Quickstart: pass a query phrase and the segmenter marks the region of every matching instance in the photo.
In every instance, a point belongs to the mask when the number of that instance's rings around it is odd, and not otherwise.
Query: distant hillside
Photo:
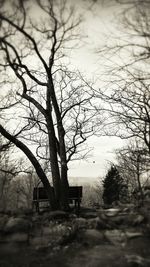
[[[69,184],[72,185],[92,185],[90,186],[94,185],[93,186],[99,183],[100,182],[100,178],[96,177],[69,177]]]

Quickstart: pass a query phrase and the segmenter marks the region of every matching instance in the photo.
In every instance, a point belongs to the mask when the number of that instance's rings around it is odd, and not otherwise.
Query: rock
[[[2,215],[0,218],[0,232],[3,232],[5,227],[6,222],[7,224],[8,219],[8,215]]]
[[[51,244],[50,239],[49,237],[43,236],[37,236],[30,238],[29,243],[29,244],[35,248],[36,249],[44,248],[49,246]]]
[[[79,229],[83,229],[87,227],[87,220],[84,218],[80,217],[73,220],[73,222],[74,228]]]
[[[62,235],[62,239],[59,243],[64,246],[65,245],[73,241],[77,236],[77,230],[73,227],[69,227],[69,225],[66,229],[65,233]]]
[[[71,229],[65,225],[61,224],[57,224],[59,225],[55,225],[52,230],[52,235],[53,233],[56,237],[56,235],[60,236],[65,235],[68,230],[69,229]]]
[[[134,238],[139,237],[143,235],[141,232],[132,232],[126,231],[125,234],[127,237],[128,238]]]
[[[113,220],[115,221],[117,220],[117,216],[115,217],[116,216],[111,217],[107,216],[106,215],[103,210],[99,212],[98,213],[99,220],[98,222],[97,229],[111,229],[116,228],[116,222],[113,222]],[[118,219],[119,221],[121,220],[119,219]]]
[[[150,259],[143,258],[142,256],[136,255],[125,255],[125,258],[127,261],[128,266],[138,266],[138,267],[142,266],[140,267],[144,266],[147,267],[145,266],[149,266],[150,262]]]
[[[97,218],[92,218],[87,220],[87,227],[90,229],[98,229],[99,227],[100,220],[99,217],[95,217]]]
[[[136,206],[132,203],[119,203],[119,208],[123,209],[121,210],[126,212],[129,211],[131,211],[129,212],[134,211],[135,207]]]
[[[105,210],[99,210],[97,213],[97,214],[100,219],[101,220],[106,221],[107,220],[108,222],[108,219],[105,213]]]
[[[123,246],[126,244],[127,240],[126,234],[123,231],[116,229],[112,230],[106,230],[104,234],[107,240],[111,243],[115,245],[121,244]]]
[[[28,234],[26,233],[14,233],[12,234],[7,237],[7,241],[10,242],[20,242],[18,243],[22,242],[20,243],[27,242],[28,242]]]
[[[81,233],[80,234],[79,238],[82,243],[87,245],[94,246],[104,243],[105,237],[104,239],[104,234],[101,232],[95,229],[87,229],[85,232]]]
[[[70,214],[69,215],[69,219],[73,219],[77,218],[77,215],[73,213],[72,213]]]
[[[132,226],[136,226],[142,224],[145,220],[144,216],[139,214],[140,215],[136,215],[134,219],[132,224],[134,225]]]
[[[11,212],[11,216],[16,217],[26,218],[28,216],[29,217],[30,215],[30,218],[33,214],[33,210],[31,209],[24,208],[20,208],[16,210]]]
[[[69,242],[71,242],[74,237],[76,233],[76,229],[75,228],[68,225],[58,224],[53,224],[51,223],[49,228],[48,224],[47,226],[41,226],[38,233],[36,231],[32,232],[32,234],[30,237],[30,244],[35,247],[38,248],[46,247],[50,246],[52,247],[58,245],[63,245]]]
[[[107,209],[104,211],[106,216],[110,217],[115,216],[121,211],[119,208],[109,208],[111,209]]]
[[[69,217],[69,213],[63,211],[57,210],[55,211],[51,211],[47,213],[46,212],[43,216],[43,220],[55,220],[68,219]]]
[[[48,236],[52,234],[54,225],[53,226],[51,225],[47,226],[43,226],[41,230],[42,234],[43,235],[44,235]]]
[[[145,220],[144,216],[136,213],[130,212],[132,213],[128,213],[122,212],[124,213],[119,213],[119,214],[115,216],[109,217],[109,224],[114,228],[115,228],[120,225],[124,227],[129,226],[137,226],[143,223]]]
[[[95,229],[101,230],[112,229],[113,227],[111,226],[113,225],[109,223],[111,222],[106,222],[102,220],[99,220],[97,226],[97,228]]]
[[[92,218],[96,218],[97,216],[97,212],[93,211],[88,212],[84,213],[83,212],[82,217],[88,219]]]
[[[5,225],[4,230],[6,233],[21,232],[28,232],[29,229],[31,224],[30,223],[28,220],[22,218],[18,218],[10,217]]]
[[[101,229],[115,229],[119,226],[123,227],[130,226],[137,226],[141,224],[145,221],[145,217],[142,215],[138,214],[134,212],[127,212],[123,211],[122,213],[119,209],[109,209],[109,210],[102,212],[104,211],[99,212],[98,215],[100,219],[99,224],[99,230],[101,226]]]
[[[127,216],[127,214],[120,214],[116,216],[110,218],[109,220],[112,226],[116,228],[118,226],[123,226],[125,224]]]
[[[98,230],[109,229],[112,227],[109,224],[108,218],[107,220],[106,217],[103,219],[98,217],[92,218],[88,218],[90,219],[80,217],[73,220],[73,224],[76,229],[91,229],[93,228]]]
[[[55,243],[63,245],[61,244],[67,244],[65,243],[71,242],[74,237],[76,233],[76,228],[74,227],[69,226],[60,224],[60,225],[55,226],[53,229],[52,235],[51,236],[55,241]]]

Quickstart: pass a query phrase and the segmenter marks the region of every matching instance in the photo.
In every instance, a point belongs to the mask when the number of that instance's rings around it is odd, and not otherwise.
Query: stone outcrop
[[[121,267],[129,266],[134,259],[131,257],[125,257],[130,246],[130,253],[134,252],[135,255],[134,247],[140,247],[140,243],[144,246],[144,242],[147,238],[147,244],[150,244],[147,237],[150,233],[149,208],[143,208],[138,210],[128,206],[108,209],[90,210],[81,210],[79,216],[60,211],[50,212],[46,212],[42,214],[31,214],[26,215],[21,214],[11,215],[1,214],[0,219],[0,245],[8,253],[18,253],[21,247],[25,248],[39,257],[38,251],[43,251],[52,262],[54,256],[59,261],[57,257],[61,250],[61,255],[70,255],[71,248],[77,252],[81,258],[84,254],[86,266],[90,266],[95,267],[97,259],[103,263],[104,257],[102,251],[111,251],[110,254],[116,253],[118,256],[118,249],[122,255],[120,260],[125,263]],[[88,265],[89,251],[95,255],[94,262],[95,265]],[[68,259],[68,266],[74,266]],[[144,264],[147,264],[149,258],[146,257]],[[97,255],[97,248],[101,251],[100,255]],[[75,256],[74,257],[74,265],[77,260]],[[143,264],[143,259],[142,261],[138,264]],[[146,265],[138,265],[141,266],[148,267]],[[137,260],[135,256],[135,264]],[[103,266],[105,266],[107,262],[105,262]],[[40,265],[44,267],[48,265]],[[0,259],[0,266],[2,265]],[[82,253],[80,254],[80,249]]]

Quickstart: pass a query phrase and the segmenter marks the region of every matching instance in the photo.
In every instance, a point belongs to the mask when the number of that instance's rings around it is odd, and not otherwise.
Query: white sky
[[[74,162],[70,163],[69,168],[69,176],[76,177],[89,177],[94,178],[94,181],[98,179],[103,177],[106,173],[107,168],[108,170],[109,164],[110,162],[114,162],[115,158],[114,157],[114,152],[113,154],[114,149],[117,149],[123,145],[123,141],[119,138],[115,137],[93,137],[92,140],[89,140],[89,145],[93,146],[93,151],[92,153],[93,155],[85,161],[81,160],[82,161]]]
[[[76,5],[78,8],[80,13],[84,15],[85,21],[83,24],[83,34],[88,37],[84,41],[84,45],[79,49],[74,51],[71,56],[71,61],[72,65],[83,72],[89,78],[96,77],[94,78],[99,78],[101,72],[104,68],[100,59],[100,56],[95,53],[94,49],[104,45],[107,39],[115,31],[114,14],[118,11],[119,7],[111,4],[109,4],[113,1],[105,0],[105,5],[101,5],[102,0],[98,0],[99,4],[97,6],[95,11],[93,8],[93,12],[85,10],[84,6],[85,4],[85,0],[76,0]],[[70,177],[75,177],[75,182],[77,178],[83,177],[82,182],[87,180],[91,182],[99,179],[97,178],[104,176],[108,167],[110,162],[114,161],[114,155],[113,153],[114,149],[117,149],[123,145],[123,141],[121,139],[114,137],[92,137],[87,143],[89,147],[93,147],[92,155],[88,160],[80,161],[75,161],[69,164],[69,173],[68,173]],[[86,178],[91,176],[91,179]],[[73,0],[67,0],[74,2]]]
[[[104,66],[103,66],[99,55],[95,53],[94,48],[97,48],[103,46],[110,36],[113,35],[116,26],[114,20],[115,13],[118,12],[119,7],[114,5],[110,4],[111,1],[105,1],[105,5],[98,4],[95,11],[93,8],[93,12],[90,11],[86,13],[85,21],[84,26],[84,35],[88,36],[86,45],[85,45],[77,51],[74,54],[71,59],[74,65],[86,74],[87,78],[92,77],[98,78],[103,70]],[[76,181],[76,178],[79,177],[78,182],[79,184],[85,182],[83,181],[91,182],[91,183],[99,180],[99,177],[103,177],[109,167],[109,162],[113,162],[115,158],[114,155],[114,150],[119,148],[124,145],[124,141],[119,138],[115,137],[92,137],[87,144],[91,147],[93,147],[92,156],[87,160],[82,160],[77,162],[73,162],[69,164],[69,177],[75,177],[74,181]],[[84,4],[83,0],[79,0],[80,4]],[[84,179],[80,179],[81,176]],[[92,179],[88,179],[89,176]]]

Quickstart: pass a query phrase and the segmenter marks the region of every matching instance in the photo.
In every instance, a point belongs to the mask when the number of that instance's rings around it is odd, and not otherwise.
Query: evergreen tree
[[[118,201],[125,186],[123,182],[123,180],[119,173],[119,172],[116,166],[112,165],[108,171],[108,172],[104,180],[103,181],[103,187],[104,189],[103,194],[103,198],[104,204],[109,205],[111,205],[114,201]]]

